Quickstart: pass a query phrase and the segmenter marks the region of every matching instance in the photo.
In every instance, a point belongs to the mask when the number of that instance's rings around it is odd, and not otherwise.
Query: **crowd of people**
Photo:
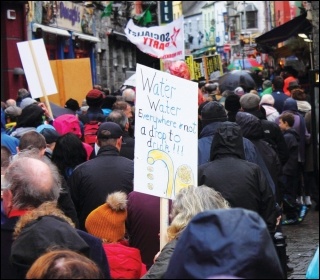
[[[96,84],[86,95],[81,105],[74,99],[67,100],[62,114],[52,115],[45,104],[33,98],[26,89],[19,89],[16,98],[1,103],[1,279],[137,279],[186,278],[190,279],[239,278],[259,278],[278,279],[285,278],[289,267],[275,246],[275,238],[282,237],[282,227],[302,223],[313,203],[319,208],[319,195],[314,172],[311,133],[311,108],[307,94],[301,87],[298,79],[287,80],[287,76],[272,74],[262,83],[263,91],[240,84],[234,89],[221,92],[218,80],[198,83],[198,185],[183,188],[169,204],[170,213],[166,245],[160,249],[160,198],[134,191],[135,103],[135,89],[131,87],[123,89],[120,95],[112,95]]]

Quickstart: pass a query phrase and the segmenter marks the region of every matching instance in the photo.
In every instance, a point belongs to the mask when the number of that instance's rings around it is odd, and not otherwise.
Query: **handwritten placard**
[[[174,76],[170,74],[137,64],[136,77],[135,134],[134,185],[134,190],[140,192],[165,198],[174,198],[181,188],[191,185],[197,185],[197,145],[198,141],[197,136],[197,109],[198,87],[196,83]]]

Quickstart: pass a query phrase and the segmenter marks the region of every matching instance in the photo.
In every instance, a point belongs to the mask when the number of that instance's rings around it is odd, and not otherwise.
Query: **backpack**
[[[80,122],[78,118],[75,115],[71,114],[64,114],[58,117],[53,121],[53,125],[56,130],[59,134],[63,135],[70,132],[81,138],[82,134],[81,131]]]
[[[90,121],[84,125],[84,142],[91,145],[92,146],[94,146],[94,144],[96,141],[97,132],[99,128],[100,124],[100,122],[96,121]]]

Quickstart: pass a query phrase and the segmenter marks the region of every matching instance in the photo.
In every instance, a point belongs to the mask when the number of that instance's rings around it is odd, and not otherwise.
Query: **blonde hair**
[[[167,233],[169,241],[175,239],[184,229],[195,215],[206,210],[219,209],[225,209],[230,208],[229,203],[223,198],[221,194],[213,189],[208,187],[204,185],[197,187],[191,185],[185,188],[181,189],[173,202],[171,214],[170,214],[172,221],[170,225],[167,230]]]

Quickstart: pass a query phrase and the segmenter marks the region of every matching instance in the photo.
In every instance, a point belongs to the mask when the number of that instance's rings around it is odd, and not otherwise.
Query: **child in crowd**
[[[286,215],[286,219],[282,221],[282,225],[289,225],[301,223],[304,218],[307,212],[307,207],[304,205],[299,205],[296,201],[297,192],[298,186],[297,184],[298,180],[297,176],[298,172],[298,153],[300,137],[293,127],[295,119],[293,113],[286,112],[279,116],[279,126],[283,134],[289,150],[289,159],[284,165],[282,169],[282,177],[284,185],[283,195],[283,203],[284,211]]]

